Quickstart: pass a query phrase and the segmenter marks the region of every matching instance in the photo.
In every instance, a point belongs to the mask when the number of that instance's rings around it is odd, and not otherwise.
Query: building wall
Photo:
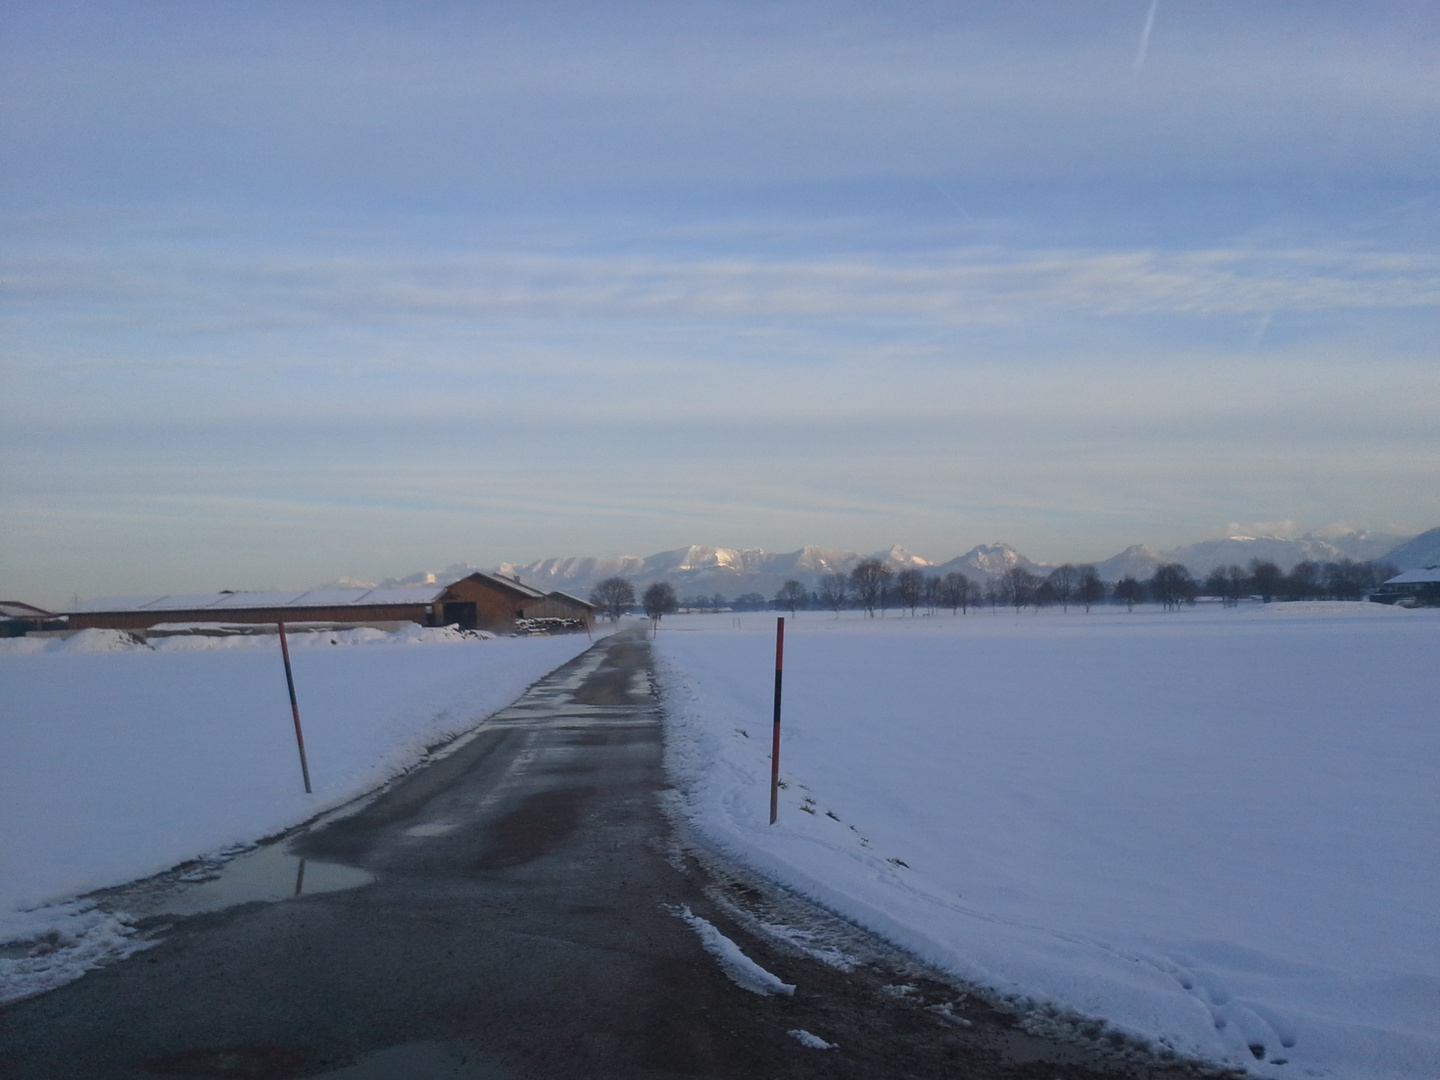
[[[424,604],[402,605],[351,605],[328,607],[299,607],[213,610],[102,612],[75,613],[69,616],[69,626],[74,629],[103,628],[126,630],[146,629],[161,623],[206,622],[261,624],[316,622],[358,623],[393,621],[407,621],[434,626],[439,613],[428,611]]]
[[[452,584],[441,599],[441,603],[474,603],[476,607],[476,624],[479,628],[495,632],[507,633],[515,631],[515,619],[524,617],[524,606],[531,599],[519,590],[510,590],[483,580],[465,578]]]
[[[155,611],[144,610],[78,613],[69,616],[69,626],[74,629],[103,628],[140,631],[162,623],[212,622],[258,624],[314,622],[353,623],[408,621],[434,627],[457,621],[463,626],[469,624],[470,608],[473,603],[473,626],[494,632],[512,633],[518,618],[562,618],[583,620],[587,627],[594,627],[594,609],[559,594],[539,597],[524,587],[511,588],[502,581],[481,577],[467,577],[450,585],[433,604],[350,605],[323,607],[241,608]],[[446,604],[452,605],[447,617]]]
[[[594,610],[586,605],[577,603],[564,597],[554,595],[527,602],[523,609],[525,618],[560,618],[581,620],[587,628],[594,628]]]

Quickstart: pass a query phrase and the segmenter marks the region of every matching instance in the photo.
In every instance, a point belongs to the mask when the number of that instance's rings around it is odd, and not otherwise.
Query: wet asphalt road
[[[663,811],[662,726],[643,634],[615,634],[543,681],[448,754],[390,786],[355,812],[305,829],[285,840],[291,852],[315,863],[361,868],[375,877],[364,886],[185,917],[157,916],[148,925],[161,944],[49,994],[0,1009],[0,1078],[51,1080],[172,1077],[379,1080],[390,1078],[967,1077],[1042,1080],[1193,1075],[1183,1068],[1140,1065],[1023,1036],[1010,1019],[841,922],[685,843]],[[732,983],[676,910],[682,904],[711,921],[767,969],[798,987],[793,996],[759,996]],[[847,973],[757,929],[762,922],[790,924],[863,961]],[[840,1046],[810,1050],[786,1032],[802,1028]],[[901,998],[882,990],[899,982],[916,988]]]

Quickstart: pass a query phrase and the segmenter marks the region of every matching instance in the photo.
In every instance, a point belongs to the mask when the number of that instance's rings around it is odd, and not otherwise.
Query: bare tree
[[[657,629],[663,615],[674,612],[678,606],[675,591],[668,582],[658,582],[649,586],[645,591],[642,598],[645,612]]]
[[[1032,591],[1031,602],[1038,613],[1041,608],[1055,605],[1060,602],[1058,591],[1048,579],[1039,579]]]
[[[633,584],[628,580],[618,576],[605,579],[597,584],[592,591],[589,599],[610,621],[616,621],[634,605],[636,599]]]
[[[998,587],[1000,600],[1008,605],[1014,606],[1017,614],[1032,601],[1038,580],[1035,575],[1019,566],[1008,568],[1000,577]]]
[[[1076,594],[1077,601],[1083,604],[1088,614],[1092,605],[1104,599],[1107,591],[1105,584],[1100,578],[1095,567],[1091,565],[1085,565],[1077,568],[1080,578]]]
[[[946,574],[941,581],[941,598],[944,605],[951,607],[953,616],[959,609],[964,609],[968,615],[968,606],[972,599],[972,582],[962,573],[953,571]]]
[[[1326,591],[1330,597],[1340,600],[1360,600],[1366,589],[1378,583],[1372,571],[1373,563],[1360,563],[1348,558],[1343,559],[1325,565]]]
[[[1235,607],[1247,593],[1248,581],[1244,572],[1238,565],[1218,567],[1211,571],[1204,581],[1203,592],[1221,598],[1222,607]]]
[[[1061,604],[1064,611],[1068,612],[1068,604],[1077,592],[1081,576],[1074,565],[1066,563],[1053,570],[1048,576],[1046,580],[1053,591],[1055,599]]]
[[[916,568],[908,568],[899,572],[896,576],[896,595],[902,607],[908,608],[913,618],[924,593],[924,573]]]
[[[825,575],[820,579],[819,598],[822,604],[827,608],[835,612],[837,619],[839,612],[845,605],[849,597],[849,580],[845,574],[834,573]]]
[[[878,559],[867,559],[858,564],[852,571],[850,578],[856,600],[866,611],[868,616],[874,617],[876,607],[883,605],[888,598],[888,581],[892,573],[891,569]]]
[[[992,609],[992,614],[996,613],[999,605],[1002,601],[1002,588],[999,581],[993,578],[985,582],[983,597],[985,602],[989,603]]]
[[[933,616],[943,600],[943,586],[941,578],[937,576],[927,576],[924,581],[923,592],[923,598],[928,614]]]
[[[789,610],[793,617],[798,607],[804,607],[807,597],[807,592],[802,584],[797,580],[791,580],[785,581],[775,597],[776,606]]]
[[[1323,589],[1322,576],[1322,567],[1314,561],[1306,560],[1293,567],[1285,582],[1287,595],[1292,599],[1313,599],[1318,597]]]
[[[1113,594],[1116,600],[1126,603],[1128,611],[1133,612],[1135,605],[1144,601],[1146,593],[1145,585],[1137,579],[1131,575],[1124,575],[1114,587]]]
[[[1183,603],[1193,602],[1198,591],[1198,587],[1188,569],[1178,563],[1169,563],[1159,567],[1149,582],[1149,590],[1154,600],[1162,604],[1166,610],[1178,610]]]
[[[1234,608],[1250,591],[1250,582],[1244,570],[1237,565],[1232,564],[1216,571],[1220,578],[1222,602]],[[1212,580],[1216,574],[1211,574]]]
[[[1201,587],[1204,594],[1221,598],[1223,607],[1230,607],[1230,601],[1228,595],[1228,584],[1223,567],[1217,567],[1207,575]]]
[[[1254,558],[1249,565],[1250,586],[1252,591],[1261,595],[1263,603],[1270,603],[1275,596],[1281,592],[1284,584],[1284,574],[1275,563]]]

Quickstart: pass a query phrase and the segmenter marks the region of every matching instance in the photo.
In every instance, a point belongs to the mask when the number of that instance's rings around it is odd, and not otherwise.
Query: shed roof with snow
[[[241,609],[258,609],[410,605],[435,603],[445,592],[445,586],[425,585],[382,588],[323,589],[295,591],[230,591],[202,594],[170,594],[101,598],[76,604],[67,609],[67,614],[83,614],[140,611],[148,612],[205,610],[218,612]]]
[[[1394,585],[1440,584],[1440,565],[1406,571],[1384,582],[1385,586]]]
[[[555,616],[580,619],[588,626],[593,620],[593,605],[562,594],[546,594],[514,578],[479,571],[446,585],[438,584],[374,587],[152,595],[102,598],[74,605],[68,612],[72,626],[140,630],[162,623],[231,622],[255,623],[324,622],[349,623],[411,621],[426,625],[454,624],[503,632],[514,629],[519,619]]]

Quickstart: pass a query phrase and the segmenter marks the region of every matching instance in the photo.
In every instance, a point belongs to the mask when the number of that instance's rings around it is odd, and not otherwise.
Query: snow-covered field
[[[1440,612],[1322,603],[1158,611],[865,618],[808,613],[787,621],[781,818],[767,825],[775,619],[760,615],[667,617],[655,643],[671,728],[669,763],[690,814],[711,841],[952,972],[1020,1000],[1105,1019],[1117,1030],[1266,1077],[1416,1078],[1440,1075]]]
[[[304,793],[277,635],[169,638],[148,649],[113,631],[88,631],[67,640],[0,640],[0,942],[40,941],[40,951],[15,946],[0,952],[0,1000],[48,987],[127,950],[125,924],[68,897],[159,872],[183,861],[271,834],[355,797],[415,763],[429,746],[468,728],[516,698],[529,684],[590,646],[585,635],[493,640],[461,639],[453,631],[416,629],[396,635],[370,629],[291,635],[291,651],[314,795]]]

